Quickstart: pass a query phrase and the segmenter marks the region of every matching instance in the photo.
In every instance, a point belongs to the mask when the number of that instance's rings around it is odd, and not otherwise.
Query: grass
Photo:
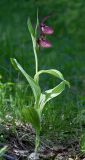
[[[0,64],[0,73],[2,76],[2,87],[9,82],[13,82],[15,86],[6,85],[5,89],[0,87],[1,90],[0,95],[2,96],[1,101],[0,108],[4,108],[3,116],[6,113],[11,113],[13,117],[17,118],[17,114],[18,110],[23,106],[32,104],[33,98],[30,90],[21,74],[16,72],[12,66],[10,62],[10,57],[15,57],[20,62],[27,72],[34,76],[34,60],[30,36],[27,27],[27,20],[30,15],[34,26],[36,22],[36,11],[39,7],[39,16],[40,20],[45,16],[53,12],[53,16],[49,18],[48,23],[53,27],[55,32],[53,36],[49,38],[53,45],[52,49],[41,49],[41,54],[39,54],[39,63],[40,69],[46,69],[55,68],[59,70],[63,73],[66,78],[71,84],[71,89],[66,89],[61,96],[57,98],[46,106],[43,113],[42,128],[42,134],[52,135],[54,132],[57,133],[69,132],[73,133],[74,131],[77,136],[77,131],[81,129],[82,123],[85,123],[84,117],[78,124],[76,119],[81,111],[84,110],[85,100],[84,95],[85,97],[84,89],[85,91],[85,53],[84,55],[85,49],[84,45],[85,28],[84,17],[85,8],[84,4],[85,4],[84,0],[80,1],[78,0],[77,3],[73,0],[71,2],[66,0],[59,0],[54,2],[51,0],[47,1],[43,0],[43,2],[32,0],[27,1],[23,0],[22,1],[18,0],[13,1],[9,0],[9,4],[7,0],[1,0],[0,3]],[[41,76],[41,87],[45,89],[50,88],[56,84],[56,79],[52,79],[51,77],[46,77],[42,78]],[[14,111],[16,107],[16,113]],[[48,78],[50,79],[48,83]],[[28,93],[28,96],[25,94]]]

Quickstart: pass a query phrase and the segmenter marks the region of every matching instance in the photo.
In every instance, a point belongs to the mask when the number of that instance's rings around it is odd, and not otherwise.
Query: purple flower
[[[39,38],[37,42],[40,47],[45,48],[51,48],[52,46],[50,42],[43,38]]]
[[[44,34],[45,36],[45,34],[49,35],[53,34],[54,30],[50,27],[45,25],[46,24],[41,23],[40,27],[41,29],[42,34]]]
[[[46,25],[45,26],[45,22],[50,16],[51,15],[44,17],[44,18],[41,23],[40,25],[41,33],[41,34],[45,34],[44,35],[46,34],[49,35],[53,34],[54,30],[50,27]]]
[[[51,48],[52,46],[52,44],[47,40],[46,39],[46,35],[50,35],[53,34],[54,30],[50,27],[45,25],[45,21],[50,17],[48,16],[46,17],[42,20],[42,21],[40,25],[40,32],[41,30],[40,36],[37,41],[38,45],[43,48]]]

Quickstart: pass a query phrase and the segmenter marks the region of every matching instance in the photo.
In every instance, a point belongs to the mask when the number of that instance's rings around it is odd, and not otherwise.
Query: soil
[[[0,148],[1,148],[6,145],[7,146],[7,150],[3,156],[4,160],[28,160],[29,155],[34,153],[34,148],[35,136],[35,132],[32,127],[31,125],[21,125],[17,127],[16,132],[16,133],[11,132],[10,127],[6,127],[4,131],[5,138],[4,143],[0,143]],[[66,140],[62,141],[58,139],[53,142],[53,141],[45,139],[46,138],[41,137],[41,143],[40,150],[38,154],[39,158],[39,160],[85,160],[85,154],[81,153],[80,151],[80,147],[78,138],[74,139],[75,138],[71,139],[73,138]],[[34,160],[38,160],[38,158],[36,159],[32,159]],[[10,129],[7,129],[8,128]]]

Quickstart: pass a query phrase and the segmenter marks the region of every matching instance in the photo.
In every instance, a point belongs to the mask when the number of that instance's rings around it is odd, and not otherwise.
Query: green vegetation
[[[38,55],[39,61],[39,70],[54,68],[62,72],[66,80],[70,82],[71,86],[70,90],[66,89],[60,96],[54,99],[54,101],[47,103],[43,111],[42,126],[42,130],[41,135],[48,137],[53,140],[52,137],[55,132],[55,136],[64,139],[65,137],[72,136],[78,137],[84,134],[85,116],[85,54],[85,21],[84,23],[85,15],[85,0],[70,0],[59,0],[55,1],[51,0],[48,1],[44,0],[42,2],[38,0],[37,1],[33,0],[22,0],[22,2],[19,0],[8,0],[1,0],[0,3],[0,76],[0,120],[1,124],[6,124],[13,123],[13,131],[16,129],[15,122],[18,118],[19,112],[22,108],[22,107],[32,105],[34,102],[34,98],[31,91],[30,92],[30,87],[25,80],[20,72],[16,72],[13,67],[10,61],[10,57],[15,57],[20,63],[29,75],[33,76],[35,72],[35,68],[33,52],[30,35],[28,31],[27,24],[27,20],[30,16],[34,26],[35,26],[36,22],[36,15],[37,7],[39,10],[39,19],[40,21],[46,16],[52,13],[51,17],[47,23],[48,24],[54,28],[54,34],[50,38],[53,47],[50,49],[41,49],[41,53]],[[41,75],[40,85],[43,91],[52,88],[56,85],[56,79],[46,74],[43,78]]]

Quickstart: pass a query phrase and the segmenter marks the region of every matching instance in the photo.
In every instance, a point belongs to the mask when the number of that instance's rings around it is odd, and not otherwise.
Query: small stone
[[[39,154],[34,152],[35,153],[31,153],[28,158],[28,160],[39,160]]]

